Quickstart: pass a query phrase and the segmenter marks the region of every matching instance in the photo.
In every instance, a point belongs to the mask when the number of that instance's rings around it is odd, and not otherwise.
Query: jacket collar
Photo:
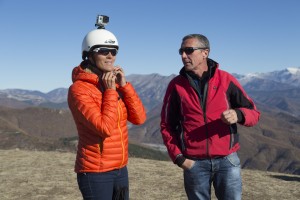
[[[81,81],[88,82],[92,84],[97,85],[99,81],[98,75],[90,71],[86,70],[87,68],[84,62],[82,62],[79,66],[75,67],[72,72],[72,81],[74,82],[79,80]]]
[[[209,58],[207,59],[208,71],[204,72],[202,78],[200,79],[203,79],[209,77],[209,79],[214,76],[215,71],[219,66],[219,64],[215,61]],[[196,75],[190,72],[185,71],[185,69],[186,68],[182,67],[179,73],[181,75],[187,78],[188,78],[188,76],[192,78],[193,79],[199,79]]]

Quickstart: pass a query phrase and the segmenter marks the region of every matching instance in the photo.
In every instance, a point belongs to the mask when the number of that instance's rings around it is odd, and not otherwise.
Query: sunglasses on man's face
[[[195,50],[198,50],[203,49],[201,50],[206,49],[208,48],[196,47],[186,47],[184,48],[180,48],[179,50],[179,54],[182,55],[183,53],[183,52],[188,55],[192,54]]]
[[[115,48],[99,47],[101,48],[96,48],[92,51],[99,53],[98,54],[106,56],[107,56],[110,52],[112,56],[116,56],[116,55],[118,52],[119,51]]]

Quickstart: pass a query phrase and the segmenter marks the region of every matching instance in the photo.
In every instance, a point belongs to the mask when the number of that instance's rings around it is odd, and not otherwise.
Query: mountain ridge
[[[295,68],[262,74],[255,76],[251,75],[247,79],[241,75],[235,75],[240,80],[248,80],[242,83],[247,92],[254,101],[261,112],[261,119],[257,126],[250,128],[239,127],[241,146],[240,154],[243,168],[266,170],[283,172],[288,173],[300,174],[300,158],[296,155],[300,155],[300,85],[294,85],[290,84],[291,80],[300,80],[299,68]],[[59,88],[44,94],[37,91],[15,90],[0,90],[0,141],[7,141],[14,147],[21,146],[33,149],[35,144],[38,148],[55,149],[74,149],[77,137],[76,128],[74,123],[66,101],[67,93],[67,89],[63,88]],[[163,76],[156,73],[147,75],[131,75],[127,76],[127,80],[132,83],[143,102],[147,110],[147,120],[142,126],[135,126],[129,123],[129,138],[131,142],[155,147],[155,148],[163,146],[162,140],[159,127],[161,106],[165,91],[169,81],[177,75]],[[2,142],[0,148],[7,144]],[[16,98],[12,98],[14,94]],[[29,99],[33,97],[32,101]]]
[[[258,81],[263,82],[267,86],[253,87],[250,89],[253,90],[253,89],[262,91],[265,90],[280,90],[300,88],[300,67],[296,67],[294,68],[290,67],[282,70],[265,73],[251,73],[244,75],[237,74],[233,73],[233,74],[241,83],[245,88],[245,89],[249,89],[249,85],[253,84]],[[10,89],[0,90],[0,100],[4,98],[10,99],[14,99],[23,102],[27,102],[29,106],[36,106],[46,102],[53,103],[62,103],[66,101],[67,97],[67,88],[57,88],[45,93],[36,90]],[[165,88],[170,80],[176,76],[174,73],[168,76],[163,76],[157,73],[153,73],[145,75],[133,74],[127,76],[127,80],[130,82],[140,90],[145,90],[149,88],[153,88],[162,93],[165,91]],[[159,99],[161,97],[156,95],[155,99]],[[156,86],[157,81],[162,82]],[[1,106],[1,100],[0,103]]]

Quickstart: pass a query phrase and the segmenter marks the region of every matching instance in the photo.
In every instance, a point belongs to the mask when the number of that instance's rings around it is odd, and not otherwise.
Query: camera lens
[[[103,23],[108,23],[109,21],[109,17],[107,16],[103,16]]]

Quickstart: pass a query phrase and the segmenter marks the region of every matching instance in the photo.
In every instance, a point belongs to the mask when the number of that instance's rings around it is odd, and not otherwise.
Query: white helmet
[[[114,34],[104,29],[98,29],[91,31],[87,34],[83,40],[82,45],[82,57],[84,61],[88,55],[88,53],[94,49],[95,48],[102,46],[110,46],[114,47],[118,49],[118,42]]]

